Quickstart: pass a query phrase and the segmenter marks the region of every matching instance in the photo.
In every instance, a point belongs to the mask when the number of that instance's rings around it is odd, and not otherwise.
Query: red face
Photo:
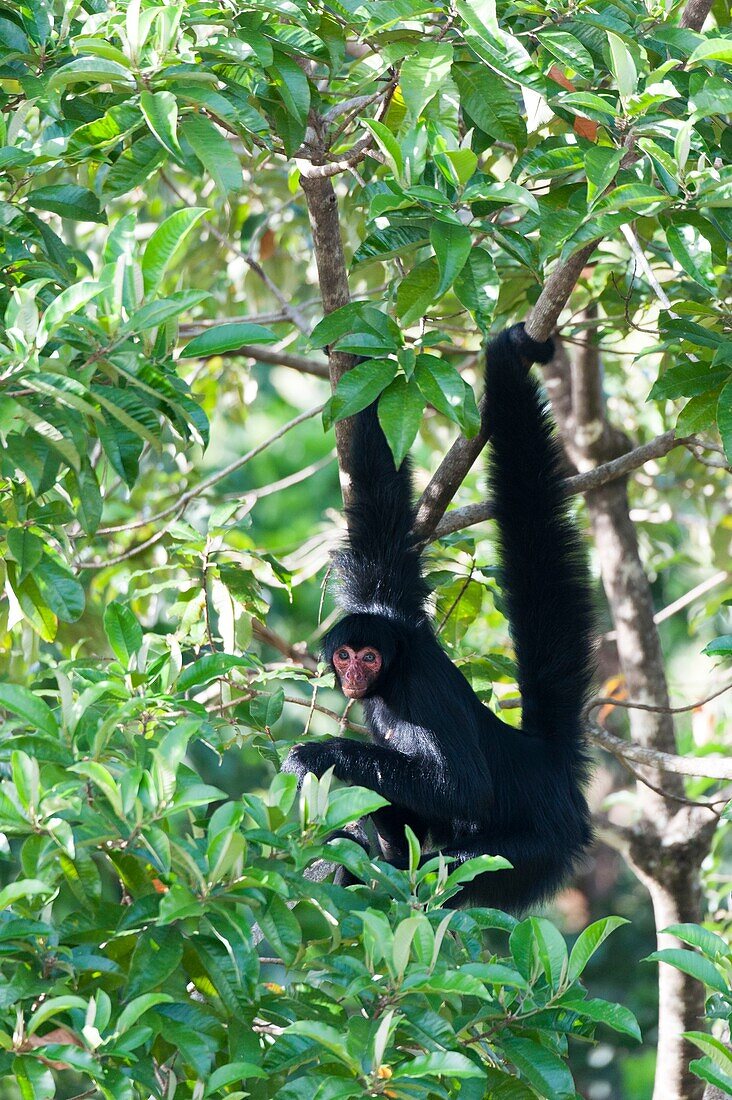
[[[344,645],[335,650],[332,658],[334,667],[340,681],[341,688],[345,696],[349,698],[359,699],[365,696],[376,679],[382,667],[382,658],[379,652],[374,647],[368,646],[356,651],[350,646]]]

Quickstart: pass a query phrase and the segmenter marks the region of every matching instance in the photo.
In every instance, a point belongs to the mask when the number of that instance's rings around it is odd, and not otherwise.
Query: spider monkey
[[[550,898],[569,876],[592,835],[583,789],[589,770],[580,721],[592,675],[592,614],[589,581],[580,536],[567,511],[561,473],[561,455],[551,419],[529,367],[552,359],[553,342],[536,342],[517,324],[491,341],[486,356],[486,428],[492,443],[489,480],[500,545],[501,580],[517,662],[522,704],[522,729],[508,726],[482,703],[439,644],[427,609],[428,589],[422,573],[420,549],[412,533],[415,516],[408,459],[397,471],[373,404],[357,416],[351,454],[353,501],[347,512],[349,539],[336,561],[343,618],[326,634],[323,651],[345,696],[362,700],[372,739],[370,745],[340,737],[294,746],[282,767],[302,779],[308,771],[320,776],[333,765],[338,779],[370,788],[390,801],[372,816],[384,858],[400,868],[409,865],[404,826],[408,824],[421,842],[424,861],[439,852],[460,862],[484,853],[506,856],[513,868],[482,874],[462,889],[458,904],[478,904],[520,912]]]

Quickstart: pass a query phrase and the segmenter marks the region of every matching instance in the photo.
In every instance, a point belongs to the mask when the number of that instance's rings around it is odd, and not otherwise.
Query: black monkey
[[[283,766],[301,779],[309,771],[319,775],[333,765],[337,778],[370,788],[390,800],[373,818],[386,860],[403,867],[408,863],[404,825],[412,827],[428,858],[438,850],[461,861],[483,853],[504,855],[514,869],[482,874],[464,889],[459,901],[521,911],[551,896],[566,879],[592,835],[583,789],[588,770],[580,719],[591,679],[592,617],[588,577],[578,531],[568,516],[553,425],[529,368],[532,362],[549,362],[553,342],[537,343],[518,325],[501,333],[488,347],[486,373],[487,427],[492,443],[490,482],[501,547],[501,577],[516,654],[523,709],[522,730],[511,728],[483,705],[438,642],[426,608],[428,593],[412,531],[414,514],[409,463],[396,470],[373,405],[358,415],[352,446],[353,503],[348,511],[349,541],[338,557],[339,603],[347,615],[328,632],[323,650],[346,697],[362,699],[373,744],[338,737],[293,747]]]

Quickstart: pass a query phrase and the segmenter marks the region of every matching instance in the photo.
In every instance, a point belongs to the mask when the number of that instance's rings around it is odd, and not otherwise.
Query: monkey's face
[[[343,692],[347,698],[360,699],[370,694],[382,668],[382,655],[372,646],[367,646],[357,650],[347,645],[342,645],[334,651],[332,659],[333,666]]]

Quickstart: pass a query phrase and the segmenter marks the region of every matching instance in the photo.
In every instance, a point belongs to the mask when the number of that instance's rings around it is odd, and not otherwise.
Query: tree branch
[[[314,164],[307,160],[297,159],[296,163],[301,173],[301,185],[305,180],[328,179],[353,168],[363,159],[373,143],[373,136],[370,132],[367,136],[358,140],[347,154],[338,160],[319,165]]]
[[[325,379],[330,377],[329,368],[326,362],[318,361],[302,355],[253,345],[242,345],[241,347],[224,353],[225,358],[240,356],[245,356],[262,363],[288,367],[302,373]],[[223,353],[216,353],[217,357]]]
[[[449,504],[487,442],[487,436],[482,430],[471,441],[462,436],[455,441],[427,486],[418,505],[414,532],[420,540],[430,540]],[[582,272],[599,241],[594,241],[584,246],[563,263],[557,265],[548,278],[527,323],[527,332],[538,341],[544,341],[552,335],[558,319],[570,296]],[[485,407],[481,399],[480,408],[482,419]]]
[[[601,240],[597,239],[585,245],[572,255],[563,263],[558,264],[547,279],[543,289],[526,324],[526,332],[538,342],[546,341],[554,332],[559,317],[591,256]]]
[[[199,496],[246,464],[295,427],[323,411],[323,405],[319,405],[300,414],[284,425],[262,442],[232,462],[182,493],[172,505],[151,516],[142,518],[129,523],[99,529],[95,534],[100,535],[112,534],[123,531],[129,531],[144,527],[171,516],[178,517],[192,500]],[[77,568],[102,568],[111,563],[107,561],[76,563]],[[133,550],[137,553],[152,543],[150,539]]]
[[[713,0],[688,0],[681,18],[680,23],[681,27],[687,28],[695,31],[700,32],[707,17],[712,7]]]
[[[700,777],[722,781],[732,781],[732,762],[722,758],[691,758],[683,757],[627,741],[611,733],[589,718],[586,726],[591,740],[596,744],[618,758],[629,760],[641,765],[650,767],[657,771],[675,774]]]
[[[606,463],[565,479],[565,489],[568,496],[589,492],[626,475],[652,459],[663,457],[675,447],[683,444],[684,440],[675,437],[674,431],[669,431],[638,447]],[[492,518],[492,508],[489,502],[481,502],[452,510],[446,514],[429,538],[436,539]]]
[[[340,230],[340,224],[337,198],[330,178],[301,176],[301,185],[306,199],[313,236],[313,241],[324,313],[327,315],[349,303],[350,297],[347,271]],[[351,427],[349,419],[336,422],[335,429],[337,452],[344,502],[348,501],[350,485],[349,466]],[[356,357],[329,348],[328,355],[331,387],[334,391],[342,375],[356,364]]]
[[[254,635],[260,641],[274,649],[297,664],[313,672],[317,672],[318,664],[317,659],[308,652],[306,643],[302,642],[296,643],[291,643],[256,618],[252,618],[252,626]]]

